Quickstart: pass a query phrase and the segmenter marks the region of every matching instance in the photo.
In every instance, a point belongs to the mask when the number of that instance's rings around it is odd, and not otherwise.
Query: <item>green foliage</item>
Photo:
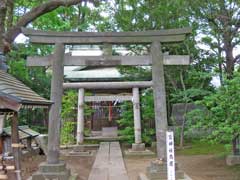
[[[120,136],[122,136],[122,139],[130,144],[132,144],[134,141],[134,129],[133,112],[132,103],[128,102],[125,102],[121,107],[121,111],[122,111],[121,115],[121,119],[117,121],[120,129],[119,132]]]
[[[62,99],[62,110],[61,115],[63,119],[67,120],[71,120],[73,121],[77,119],[77,115],[78,97],[78,92],[75,90],[68,90],[70,91],[66,91]],[[94,111],[86,104],[84,104],[84,115],[87,116],[92,115],[90,114]],[[86,95],[91,95],[88,93],[86,93]]]
[[[46,71],[48,70],[44,67],[40,67],[30,68],[26,67],[26,57],[35,54],[35,51],[39,50],[39,55],[44,55],[48,54],[51,50],[51,47],[47,46],[48,47],[36,46],[31,46],[22,44],[18,46],[16,50],[12,50],[8,55],[7,60],[8,58],[8,64],[9,68],[8,72],[14,76],[15,77],[40,95],[48,99],[49,99],[50,95],[51,74]]]
[[[188,114],[188,118],[193,122],[197,122],[191,127],[196,128],[201,127],[207,130],[211,130],[211,134],[207,138],[212,140],[216,142],[224,142],[230,144],[233,139],[240,133],[240,108],[239,110],[240,102],[240,88],[239,84],[240,80],[240,75],[238,72],[233,79],[226,81],[225,85],[216,90],[216,92],[206,97],[202,100],[197,103],[207,108],[205,109],[199,109],[192,112]]]
[[[228,77],[233,74],[234,67],[239,65],[238,64],[235,58],[228,58],[234,54],[234,50],[239,43],[240,38],[238,34],[239,30],[238,22],[239,20],[239,13],[240,5],[239,1],[225,0],[213,0],[209,1],[201,0],[196,1],[194,0],[189,0],[187,6],[192,17],[192,21],[195,21],[198,25],[198,33],[202,35],[199,38],[199,43],[203,44],[206,48],[203,48],[204,55],[213,61],[213,68],[217,74],[218,72],[222,82],[223,80],[223,72],[225,71]],[[239,52],[235,55],[238,56]]]
[[[103,21],[104,19],[105,18],[100,15],[101,11],[100,8],[101,3],[92,3],[90,8],[88,1],[84,1],[76,5],[67,7],[60,7],[35,19],[31,24],[31,28],[33,28],[41,30],[46,30],[69,31],[82,31],[93,28],[92,26],[94,26],[96,22],[94,21]],[[14,13],[13,24],[17,24],[16,23],[22,16],[24,14],[29,11],[29,10],[38,6],[44,3],[48,0],[34,1],[19,0],[19,1],[14,2]],[[100,6],[99,8],[96,7]]]
[[[51,47],[47,46],[48,47],[38,46],[34,46],[23,44],[18,44],[18,46],[11,51],[7,56],[9,69],[8,68],[8,73],[9,73],[29,87],[34,91],[41,96],[47,98],[45,99],[50,99],[50,91],[51,75],[47,70],[45,67],[41,67],[31,68],[26,67],[26,57],[35,54],[35,51],[39,50],[39,55],[45,55],[51,51]],[[40,109],[34,109],[30,110],[26,109],[21,109],[20,113],[19,114],[19,125],[30,125],[28,126],[34,125],[34,127],[40,126],[37,128],[38,132],[46,132],[47,127],[39,128],[44,125],[42,123],[38,124],[33,124],[33,121],[36,120],[39,122],[43,122],[47,117],[45,117],[45,114],[42,109],[38,108]]]
[[[226,154],[230,152],[229,149],[224,146],[224,144],[214,143],[210,143],[207,141],[193,141],[190,145],[189,143],[190,147],[188,148],[179,150],[178,149],[176,153],[180,155],[211,155],[209,154],[221,155]]]
[[[147,90],[142,93],[141,100],[141,112],[142,118],[141,122],[142,128],[142,141],[148,145],[149,145],[154,141],[155,137],[155,129],[150,125],[153,121],[154,117],[154,113],[153,108],[154,108],[153,103],[153,99],[152,92],[151,90]],[[121,118],[118,122],[120,129],[119,133],[122,137],[122,139],[130,144],[134,143],[134,126],[133,111],[133,107],[131,102],[125,102],[121,107]]]
[[[115,18],[118,23],[119,28],[124,31],[133,30],[131,31],[144,30],[166,28],[174,28],[184,26],[188,26],[189,18],[186,13],[186,1],[182,0],[172,1],[165,0],[161,1],[156,1],[152,0],[148,1],[130,0],[117,0],[116,3],[117,4],[116,9],[116,13]]]
[[[132,81],[140,81],[138,80],[144,81],[151,80],[151,69],[149,68],[135,67],[119,66],[118,69],[120,73],[124,75],[124,79]]]
[[[77,120],[77,116],[78,98],[78,94],[76,90],[68,90],[70,91],[66,91],[62,99],[62,107],[61,116],[63,119],[61,133],[61,143],[65,144],[69,144],[74,143],[74,135],[76,130]],[[84,113],[85,117],[91,115],[91,114],[93,111],[90,107],[85,104],[84,107]],[[90,134],[88,129],[85,128],[84,134],[87,135],[89,135]]]
[[[187,102],[185,103],[192,102],[194,100],[201,99],[205,96],[210,94],[210,91],[202,89],[195,88],[191,88],[189,89],[185,90],[187,91],[178,90],[174,93],[171,94],[171,101],[174,102],[178,103]]]
[[[190,54],[192,63],[189,68],[173,66],[169,67],[165,66],[166,92],[167,96],[168,112],[171,112],[171,104],[176,103],[186,103],[201,100],[200,104],[204,105],[208,110],[207,112],[200,109],[189,114],[190,122],[187,121],[189,127],[203,127],[213,131],[209,138],[219,141],[225,141],[230,142],[232,137],[239,133],[239,83],[239,75],[232,81],[228,81],[225,85],[214,92],[210,84],[211,79],[213,75],[212,72],[222,75],[223,67],[228,65],[223,54],[224,49],[234,49],[227,46],[224,42],[231,42],[237,45],[239,41],[237,22],[239,18],[239,1],[225,1],[213,0],[209,2],[201,0],[197,1],[191,0],[187,1],[183,0],[177,0],[171,1],[167,0],[157,1],[151,0],[147,1],[131,0],[116,0],[98,4],[98,6],[87,6],[86,0],[78,5],[65,8],[61,7],[38,18],[29,24],[32,28],[44,30],[69,31],[130,31],[157,30],[167,28],[176,28],[189,26],[193,28],[193,33],[184,43],[178,44],[163,45],[162,49],[165,53],[182,55]],[[30,55],[39,55],[41,56],[50,54],[53,50],[52,46],[25,45],[17,45],[17,49],[13,49],[8,55],[9,72],[43,97],[49,98],[50,94],[50,84],[51,74],[45,67],[41,68],[26,68],[26,57]],[[141,106],[142,120],[142,132],[143,141],[149,143],[153,140],[155,132],[150,124],[154,121],[154,116],[153,95],[151,89],[142,92]],[[63,100],[62,116],[64,120],[63,125],[63,135],[67,133],[72,134],[74,130],[71,129],[73,121],[76,121],[77,111],[77,92],[73,91],[65,92]],[[122,118],[118,121],[121,128],[120,134],[125,135],[127,142],[133,142],[134,137],[132,104],[124,103],[122,110]],[[125,77],[126,80],[151,80],[151,68],[133,67],[119,67],[120,71]],[[48,0],[35,1],[19,0],[14,3],[14,9],[13,26],[27,11]],[[130,50],[131,55],[139,55],[148,54],[150,49],[150,45],[132,45],[124,47]],[[20,123],[24,124],[31,123],[26,118],[27,114],[23,111]],[[197,40],[210,48],[208,50],[199,48]],[[183,88],[179,75],[183,71],[183,80],[185,87]],[[85,105],[85,114],[89,115],[92,111]],[[224,41],[224,37],[230,34],[230,40]],[[202,37],[198,37],[199,31]],[[239,62],[236,58],[234,62]]]
[[[77,105],[78,95],[76,91],[72,90],[68,91],[67,91],[64,95],[62,99],[62,110],[61,115],[64,120],[68,120],[75,121],[77,118]]]
[[[41,126],[31,126],[32,129],[42,134],[47,134],[47,127]]]
[[[74,132],[76,124],[76,122],[65,121],[63,124],[62,128],[61,129],[61,137],[60,135],[61,140],[61,144],[65,145],[70,144],[74,144],[75,141]]]

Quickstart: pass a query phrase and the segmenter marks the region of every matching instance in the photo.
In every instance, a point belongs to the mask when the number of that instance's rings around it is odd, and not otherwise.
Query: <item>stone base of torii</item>
[[[45,162],[39,165],[39,170],[35,173],[32,176],[29,180],[47,180],[45,179],[54,180],[52,179],[63,180],[76,179],[73,175],[72,177],[70,170],[66,168],[66,166],[65,162],[60,162],[56,164],[50,164]]]
[[[142,173],[139,174],[138,179],[139,180],[168,180],[167,173],[167,164],[165,163],[162,164],[161,162],[154,161],[147,167],[146,172],[146,174]],[[175,166],[176,167],[175,174],[176,174],[175,176],[176,180],[193,180],[188,176],[178,167],[177,162]]]

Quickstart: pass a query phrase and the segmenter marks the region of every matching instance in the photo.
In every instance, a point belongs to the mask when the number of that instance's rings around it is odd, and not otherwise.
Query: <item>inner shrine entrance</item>
[[[165,88],[164,69],[164,65],[189,65],[189,56],[164,55],[162,52],[162,44],[167,43],[177,43],[182,42],[191,31],[190,28],[175,29],[139,32],[51,32],[37,31],[23,28],[21,32],[30,38],[30,42],[42,44],[55,44],[55,54],[44,57],[29,57],[27,64],[30,66],[52,66],[53,71],[51,89],[51,99],[54,103],[50,110],[49,129],[51,129],[49,132],[48,153],[46,166],[52,165],[61,166],[59,159],[60,121],[61,101],[63,90],[63,66],[73,65],[98,66],[105,66],[128,65],[134,66],[137,65],[152,65],[152,76],[154,96],[155,119],[157,146],[157,153],[158,161],[157,161],[151,165],[153,166],[166,164],[166,132],[168,128],[167,115]],[[151,44],[150,56],[112,56],[112,54],[108,53],[102,56],[93,57],[83,56],[72,56],[65,53],[64,45],[71,45],[75,44]],[[159,173],[166,170],[164,166]],[[45,175],[45,172],[39,172]],[[49,171],[47,175],[51,174]]]
[[[145,149],[145,145],[142,143],[141,130],[141,120],[140,105],[139,88],[148,88],[152,86],[154,84],[150,81],[142,81],[138,82],[134,81],[136,82],[99,82],[77,83],[64,83],[63,86],[64,89],[70,88],[73,89],[78,89],[78,109],[77,132],[77,144],[82,144],[84,139],[84,102],[94,102],[111,101],[109,102],[116,101],[132,101],[133,105],[134,121],[134,132],[135,142],[132,146],[132,149],[137,151],[139,150],[143,151]],[[118,89],[116,90],[132,89],[132,93],[127,95],[103,95],[89,96],[85,96],[84,93],[85,89],[92,89],[111,90]]]

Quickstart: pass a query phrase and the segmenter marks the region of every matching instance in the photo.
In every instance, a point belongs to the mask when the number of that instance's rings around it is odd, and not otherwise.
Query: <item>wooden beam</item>
[[[132,101],[132,99],[133,97],[128,95],[122,96],[124,95],[112,95],[110,96],[85,96],[85,97],[84,101],[87,102],[96,102],[111,101]]]
[[[64,65],[67,66],[108,66],[125,65],[129,65],[133,66],[138,65],[152,65],[152,60],[151,56],[72,56],[68,54],[65,54],[64,59]],[[190,63],[190,56],[186,55],[164,55],[164,65],[189,65]],[[40,57],[28,57],[27,60],[27,66],[51,66],[52,64],[52,55],[48,55],[50,56]]]
[[[75,89],[83,88],[86,89],[102,89],[100,90],[107,89],[128,89],[136,87],[143,88],[147,88],[152,86],[152,82],[150,81],[127,81],[129,82],[125,81],[127,82],[91,82],[73,83],[63,83],[63,88],[66,89],[70,89],[68,88]]]
[[[166,30],[143,31],[141,32],[58,32],[42,31],[30,29],[22,28],[22,33],[30,38],[30,42],[34,43],[49,44],[61,43],[68,44],[92,44],[107,43],[120,44],[127,43],[131,44],[140,43],[150,43],[156,40],[162,42],[179,42],[184,40],[186,35],[187,34],[191,33],[191,28],[170,29]]]
[[[18,112],[22,106],[20,103],[10,98],[6,97],[0,96],[0,109],[7,109],[12,110]]]
[[[12,118],[11,127],[11,143],[13,144],[17,144],[19,143],[18,124],[18,113],[16,112],[14,112],[14,114]],[[21,180],[21,169],[20,160],[21,162],[20,153],[20,148],[18,147],[12,147],[12,148],[14,159],[15,172],[16,174],[15,173],[16,180]]]

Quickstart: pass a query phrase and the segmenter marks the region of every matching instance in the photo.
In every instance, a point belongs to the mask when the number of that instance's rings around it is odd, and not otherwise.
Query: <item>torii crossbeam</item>
[[[22,28],[22,33],[29,37],[30,37],[30,42],[34,43],[47,44],[54,44],[58,43],[65,44],[100,44],[104,43],[117,44],[128,44],[151,43],[155,41],[162,43],[176,42],[180,42],[185,39],[187,34],[191,33],[191,28],[181,28],[177,29],[159,30],[146,31],[134,32],[57,32],[33,30],[24,28]]]

